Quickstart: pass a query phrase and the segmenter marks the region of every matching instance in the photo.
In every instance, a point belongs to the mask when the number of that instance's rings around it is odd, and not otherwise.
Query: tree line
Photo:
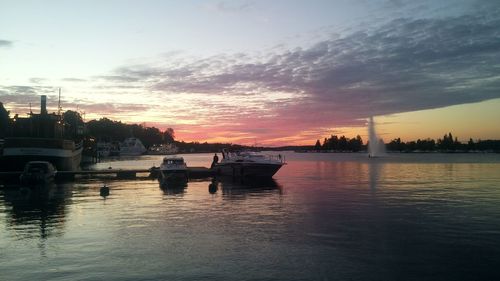
[[[173,143],[175,138],[174,129],[168,128],[163,131],[155,127],[149,127],[138,124],[127,124],[120,121],[114,121],[107,118],[102,118],[98,120],[92,120],[86,123],[86,128],[88,135],[100,140],[109,142],[116,141],[121,141],[129,137],[135,137],[141,140],[141,141],[147,148],[154,144]]]
[[[358,135],[354,138],[349,139],[343,135],[339,137],[336,135],[332,135],[328,138],[324,138],[322,145],[318,139],[314,146],[314,150],[321,151],[330,151],[351,152],[356,152],[367,149],[365,145],[364,147],[362,138]]]
[[[107,118],[102,118],[98,120],[92,120],[85,123],[79,112],[69,110],[62,113],[62,120],[64,123],[64,136],[67,138],[80,138],[100,140],[109,142],[116,141],[122,141],[129,137],[136,137],[140,139],[147,148],[154,144],[171,143],[175,141],[175,132],[171,127],[163,131],[155,127],[149,127],[138,124],[127,124],[120,121],[114,121]],[[18,117],[17,115],[10,119],[10,112],[8,112],[0,101],[0,138],[22,135],[23,136],[29,136],[28,128],[15,128],[15,121]]]
[[[500,152],[500,140],[478,140],[474,141],[471,137],[467,143],[460,142],[451,132],[436,140],[428,138],[405,142],[398,138],[392,140],[385,145],[387,151],[400,152],[429,152],[433,151],[446,152],[472,152],[477,151]],[[354,138],[347,138],[344,136],[339,137],[335,135],[333,135],[328,138],[325,138],[322,143],[318,139],[312,149],[318,151],[356,152],[360,151],[367,150],[368,142],[365,146],[362,139],[359,135]]]
[[[390,151],[409,152],[422,151],[426,152],[429,151],[452,152],[466,152],[481,151],[500,152],[500,140],[480,140],[474,141],[471,137],[467,143],[460,142],[456,137],[454,138],[451,132],[436,140],[429,138],[422,140],[404,142],[399,138],[394,139],[386,145],[387,150]]]
[[[84,139],[85,148],[95,146],[96,141],[115,142],[119,142],[130,137],[135,137],[141,140],[145,147],[148,148],[156,144],[175,144],[181,152],[219,152],[223,149],[231,149],[235,150],[245,148],[243,146],[225,143],[207,143],[176,141],[174,128],[168,128],[164,130],[139,124],[127,124],[120,121],[116,121],[106,118],[84,122],[82,116],[77,111],[67,110],[62,115],[62,119],[64,123],[64,136],[67,138]],[[24,128],[20,128],[14,129],[15,125],[14,121],[18,116],[10,117],[10,112],[6,110],[0,101],[0,139],[15,136],[29,136],[28,130]],[[27,132],[21,132],[23,129]]]

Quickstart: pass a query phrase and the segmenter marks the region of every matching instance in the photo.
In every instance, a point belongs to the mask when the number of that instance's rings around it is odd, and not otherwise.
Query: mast
[[[58,115],[62,114],[61,113],[61,88],[59,88],[59,93],[58,108]]]

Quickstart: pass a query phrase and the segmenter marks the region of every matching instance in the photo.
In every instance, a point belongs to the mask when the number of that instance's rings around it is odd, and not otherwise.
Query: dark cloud
[[[315,112],[330,120],[334,117],[347,125],[359,123],[358,119],[374,115],[388,114],[434,108],[481,101],[500,97],[500,93],[497,88],[500,83],[500,16],[465,15],[440,19],[413,19],[403,18],[394,20],[385,25],[320,42],[308,48],[299,48],[282,53],[270,54],[267,58],[253,61],[241,55],[217,56],[180,65],[168,70],[148,69],[129,71],[124,67],[120,71],[128,76],[157,82],[152,84],[152,90],[163,92],[222,94],[230,95],[245,92],[276,92],[303,93],[304,97],[293,102],[281,114]]]
[[[12,41],[2,40],[0,38],[0,48],[5,47],[10,47],[14,44],[13,43]]]
[[[4,99],[8,97],[12,97],[15,96],[21,98],[23,98],[31,96],[39,96],[44,94],[46,95],[50,95],[55,93],[56,88],[52,87],[42,86],[27,86],[21,85],[17,86],[1,86],[0,84],[0,90],[2,90],[5,94],[0,97],[0,98]]]
[[[52,87],[38,86],[0,86],[0,102],[1,102],[8,107],[14,109],[11,114],[15,111],[15,113],[22,114],[30,112],[30,108],[36,112],[39,107],[40,103],[40,95],[47,95],[48,101],[48,106],[50,111],[52,107],[55,111],[56,106],[50,107],[57,104],[57,96],[56,89]]]

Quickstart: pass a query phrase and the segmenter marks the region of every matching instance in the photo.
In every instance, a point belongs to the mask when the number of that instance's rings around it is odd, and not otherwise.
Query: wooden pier
[[[126,179],[149,178],[158,178],[159,174],[159,167],[153,167],[148,169],[117,169],[95,170],[66,171],[58,171],[56,175],[56,180],[73,180],[77,178],[88,178],[111,177],[118,179]],[[205,167],[188,167],[188,178],[192,179],[209,178],[215,175],[214,171]],[[22,174],[22,171],[15,171],[11,172],[0,172],[0,181],[5,180],[18,180],[20,175]]]

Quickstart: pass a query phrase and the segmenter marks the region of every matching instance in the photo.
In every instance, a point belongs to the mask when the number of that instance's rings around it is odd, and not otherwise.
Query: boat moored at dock
[[[186,164],[184,161],[183,157],[175,156],[168,156],[163,158],[163,161],[160,166],[160,180],[162,183],[175,182],[188,182],[188,169]]]
[[[213,168],[216,174],[227,176],[238,177],[269,178],[273,176],[282,166],[286,164],[284,157],[280,155],[265,155],[260,153],[248,151],[229,152],[224,149],[222,153],[223,157],[219,163],[214,163]]]
[[[46,184],[54,181],[57,172],[53,165],[49,162],[45,161],[29,161],[26,165],[20,177],[20,183],[27,185],[42,184]]]

